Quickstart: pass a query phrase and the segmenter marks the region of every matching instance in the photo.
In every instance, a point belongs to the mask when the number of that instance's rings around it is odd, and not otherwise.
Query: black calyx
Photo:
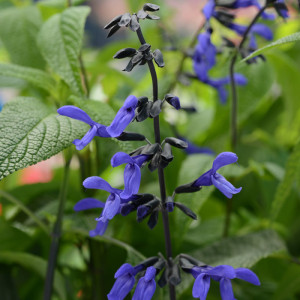
[[[193,257],[186,254],[180,254],[179,257],[179,264],[181,269],[186,272],[190,272],[191,269],[196,266],[199,267],[204,267],[208,265],[194,258]]]
[[[126,48],[119,50],[113,57],[113,58],[118,59],[122,59],[128,57],[133,57],[137,52],[137,50],[133,48]]]
[[[118,137],[117,138],[118,140],[123,141],[143,141],[145,140],[145,136],[141,134],[137,133],[128,132],[124,132]]]
[[[121,211],[120,211],[122,216],[126,216],[130,213],[137,210],[139,206],[143,205],[155,199],[155,196],[151,194],[135,194],[137,195],[133,195],[130,200],[126,203],[121,205]]]
[[[175,193],[177,194],[188,193],[192,193],[197,192],[203,188],[201,187],[193,186],[194,182],[190,183],[183,185],[180,186],[175,189]]]
[[[148,3],[146,3],[141,10],[138,11],[137,16],[140,19],[147,19],[145,18],[152,20],[156,20],[161,19],[157,16],[152,14],[147,13],[150,12],[154,12],[159,10],[160,8],[159,6],[154,4]]]
[[[177,202],[174,202],[174,205],[177,207],[184,213],[191,218],[195,220],[197,220],[197,215],[189,208],[181,203]]]
[[[226,27],[229,27],[232,22],[234,21],[235,17],[235,16],[227,11],[222,10],[221,12],[220,10],[216,12],[215,17],[220,23]]]
[[[150,118],[154,118],[158,116],[160,113],[162,109],[162,104],[164,103],[160,100],[159,99],[154,102],[150,101],[149,101],[147,97],[141,97],[137,107],[135,117],[137,122],[141,122],[145,120],[150,117]]]
[[[137,211],[137,221],[140,222],[150,215],[151,215],[149,221],[148,220],[148,225],[152,230],[157,223],[158,217],[158,213],[161,201],[157,198],[155,196],[155,198],[148,202],[144,204],[138,206]]]
[[[157,65],[157,66],[161,68],[165,66],[165,64],[163,58],[162,52],[158,49],[157,49],[153,52],[152,56],[153,55],[154,60]]]
[[[171,257],[165,265],[165,268],[159,280],[158,281],[158,285],[162,288],[169,283],[170,283],[175,286],[176,286],[181,283],[180,265],[179,264],[177,257],[175,263]]]
[[[167,144],[168,142],[171,146],[181,149],[186,149],[188,146],[188,144],[184,141],[180,139],[172,137],[168,137],[164,140]]]
[[[153,143],[155,144],[150,144],[143,146],[140,147],[135,150],[129,154],[130,156],[143,155],[153,156],[159,151],[161,151],[161,146],[157,143]]]
[[[110,30],[107,37],[110,37],[122,27],[128,27],[134,32],[138,30],[140,26],[138,20],[137,16],[135,14],[131,15],[130,13],[125,13],[125,14],[117,16],[106,25],[105,25],[104,29],[110,29]]]

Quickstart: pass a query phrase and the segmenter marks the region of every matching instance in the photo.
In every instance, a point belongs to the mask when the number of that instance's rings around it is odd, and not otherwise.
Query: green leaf
[[[252,233],[247,235],[227,238],[206,247],[199,251],[195,251],[189,254],[201,261],[214,266],[224,264],[230,265],[235,268],[240,267],[250,268],[260,260],[285,250],[286,249],[284,243],[275,231],[271,230],[265,230],[260,232]]]
[[[66,9],[63,13],[55,15],[48,20],[46,22],[42,27],[37,39],[39,48],[47,62],[54,72],[58,74],[69,86],[73,92],[79,95],[83,95],[84,93],[82,86],[80,72],[79,56],[82,44],[85,20],[90,11],[90,8],[85,6],[75,7]]]
[[[55,85],[55,81],[45,72],[37,69],[10,64],[0,64],[0,85],[3,86],[2,82],[3,78],[7,79],[12,78],[22,79],[34,85],[35,86],[45,90],[50,93],[53,89]]]
[[[272,201],[271,216],[271,220],[275,221],[283,207],[286,200],[287,200],[290,193],[293,185],[295,181],[299,166],[300,156],[300,142],[298,142],[298,143],[295,147],[292,154],[289,157],[286,165],[284,178],[283,179],[280,183],[276,191],[275,198],[273,202]]]
[[[31,270],[39,275],[43,278],[45,278],[46,274],[47,265],[47,261],[37,256],[31,254],[20,252],[6,252],[2,251],[4,252],[0,252],[0,262],[7,264],[17,264],[27,269]],[[61,275],[57,270],[55,273],[54,284],[53,286],[58,295],[62,300],[66,299],[66,294],[63,277]]]
[[[242,60],[242,62],[246,61],[273,48],[276,48],[282,45],[283,45],[300,41],[300,32],[299,32],[292,34],[277,40],[264,47],[261,48],[255,51],[251,54]]]
[[[89,125],[64,117],[58,117],[55,110],[45,105],[39,100],[32,98],[19,98],[6,104],[0,114],[0,180],[11,173],[15,171],[49,158],[71,145],[72,141],[77,138],[81,138],[87,131]]]
[[[13,63],[36,68],[43,68],[45,63],[37,47],[36,40],[37,35],[42,25],[42,21],[39,10],[33,6],[16,8],[16,7],[5,9],[0,12],[0,38],[2,41],[10,56]]]

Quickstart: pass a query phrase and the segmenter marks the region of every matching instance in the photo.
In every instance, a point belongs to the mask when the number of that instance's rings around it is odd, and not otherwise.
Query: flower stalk
[[[158,176],[159,180],[160,192],[162,204],[162,213],[163,223],[165,242],[166,255],[169,262],[172,258],[172,248],[169,221],[168,213],[165,207],[166,199],[166,190],[164,173],[163,169],[160,165],[158,168]],[[154,102],[158,100],[158,83],[156,71],[152,60],[147,62],[151,76],[152,80],[153,94],[153,100]],[[154,124],[155,142],[161,145],[159,116],[154,118]],[[176,294],[174,285],[169,282],[169,291],[171,300],[176,300]],[[146,42],[141,30],[141,27],[137,31],[137,35],[141,44],[145,44]]]

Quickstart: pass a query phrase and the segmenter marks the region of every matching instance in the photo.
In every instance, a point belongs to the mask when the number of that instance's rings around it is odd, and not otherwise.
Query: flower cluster
[[[81,140],[77,139],[73,142],[77,150],[81,150],[91,142],[95,136],[110,138],[116,138],[122,141],[141,141],[145,143],[130,153],[118,152],[111,159],[111,167],[117,167],[126,163],[124,171],[124,189],[114,188],[102,177],[94,176],[86,178],[83,182],[84,188],[103,190],[110,194],[105,202],[92,198],[86,198],[79,201],[74,207],[75,212],[90,209],[101,209],[102,211],[98,218],[96,228],[90,231],[90,236],[103,235],[107,228],[109,221],[119,214],[125,216],[137,210],[137,221],[140,222],[149,216],[148,225],[151,229],[157,224],[160,211],[164,219],[164,227],[169,226],[167,216],[176,207],[191,218],[196,219],[197,215],[187,206],[175,200],[176,194],[198,192],[204,187],[213,185],[228,198],[240,192],[242,188],[236,188],[221,175],[217,171],[224,166],[238,162],[237,154],[230,152],[220,153],[213,162],[212,168],[190,183],[177,187],[171,196],[165,195],[164,170],[174,159],[172,147],[182,149],[191,153],[208,152],[208,150],[199,149],[175,133],[176,137],[167,137],[160,143],[159,116],[166,102],[177,110],[181,108],[180,101],[176,95],[166,94],[162,100],[158,99],[157,82],[153,82],[153,102],[144,96],[138,98],[132,95],[127,98],[109,126],[103,125],[96,122],[84,111],[74,106],[65,106],[57,110],[59,114],[86,123],[91,127]],[[162,273],[157,283],[161,288],[168,284],[175,294],[174,287],[181,283],[181,270],[191,274],[196,279],[193,289],[193,297],[202,300],[206,299],[210,286],[210,279],[220,282],[221,295],[223,300],[234,300],[231,281],[236,278],[244,280],[256,285],[260,284],[258,278],[252,271],[242,268],[235,269],[231,266],[223,265],[214,267],[206,265],[187,255],[181,254],[173,259],[171,253],[167,251],[167,258],[163,258],[161,254],[157,257],[152,257],[135,266],[125,263],[115,273],[115,283],[107,296],[109,300],[123,300],[136,286],[132,300],[151,300],[156,290],[156,275]],[[137,65],[148,64],[153,80],[157,80],[153,59],[160,68],[164,66],[163,58],[160,50],[150,51],[151,45],[146,43],[142,35],[139,20],[158,18],[148,13],[160,9],[156,4],[147,3],[137,14],[124,14],[113,19],[105,28],[110,30],[109,36],[118,31],[120,27],[127,27],[136,32],[142,45],[139,49],[127,48],[118,51],[114,58],[120,58],[131,57],[125,71],[131,71]],[[212,31],[208,29],[199,36],[194,58],[194,68],[198,78],[218,91],[222,102],[226,102],[227,94],[224,85],[229,84],[229,78],[215,79],[210,78],[209,72],[216,62],[217,49],[211,42]],[[155,195],[139,193],[141,178],[141,170],[147,163],[151,172],[158,169],[162,200]],[[251,1],[209,1],[204,10],[208,22],[211,17],[220,18],[220,11],[214,10],[220,6],[232,9],[246,6],[245,2],[258,6],[259,2]],[[144,135],[124,131],[131,122],[141,122],[153,117],[155,128],[155,143],[151,143]],[[254,34],[266,35],[262,26],[255,26],[252,30],[253,39],[250,43],[255,44]],[[241,34],[246,29],[231,22],[228,27]],[[246,80],[241,74],[235,74],[235,80],[240,84],[246,84]],[[171,249],[170,235],[166,241]],[[276,9],[283,9],[281,5]]]
[[[264,11],[268,7],[274,7],[279,15],[284,18],[288,18],[289,14],[286,6],[283,0],[268,1],[264,7],[256,0],[237,0],[233,1],[213,0],[209,0],[203,9],[203,13],[206,20],[206,31],[198,35],[198,43],[195,49],[193,57],[193,66],[195,74],[200,81],[212,87],[217,90],[221,103],[225,103],[227,99],[227,92],[224,86],[230,83],[230,78],[213,79],[209,76],[209,72],[216,64],[216,56],[218,52],[216,46],[212,43],[211,38],[213,31],[210,24],[210,19],[215,18],[220,24],[233,31],[237,34],[242,37],[247,33],[249,38],[249,42],[247,46],[239,49],[241,56],[244,58],[257,49],[256,35],[260,36],[269,41],[273,39],[273,34],[270,28],[263,24],[259,23],[252,26],[249,32],[247,32],[248,27],[244,25],[235,23],[235,14],[234,10],[241,8],[246,8],[252,6],[257,7],[260,11],[262,18],[272,20],[276,17],[272,14],[269,14]],[[240,85],[244,85],[248,82],[246,78],[240,74],[235,74],[234,77],[236,84]],[[226,38],[223,39],[226,41],[227,46],[234,47],[234,43]],[[248,61],[248,63],[256,62],[256,56]],[[261,55],[259,57],[264,58]]]

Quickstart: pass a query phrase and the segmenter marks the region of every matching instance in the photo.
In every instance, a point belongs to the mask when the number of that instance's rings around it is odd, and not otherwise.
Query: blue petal
[[[146,216],[150,209],[150,208],[144,205],[139,205],[141,206],[138,206],[137,210],[137,214],[138,220],[140,220],[145,216]]]
[[[271,29],[267,26],[264,24],[256,24],[252,27],[251,32],[252,32],[259,35],[267,40],[272,40],[273,38],[273,33]]]
[[[235,300],[232,288],[232,285],[230,279],[222,278],[220,281],[220,291],[222,300]]]
[[[206,300],[207,296],[210,286],[210,278],[208,275],[204,274],[200,274],[196,279],[194,284],[192,294],[194,298],[200,298],[200,300]]]
[[[131,157],[131,156],[126,153],[122,152],[118,152],[112,157],[111,161],[111,165],[114,167],[120,166],[121,165],[125,163],[129,163],[133,164],[134,162],[134,161]]]
[[[214,9],[215,9],[215,1],[213,0],[209,0],[202,10],[204,15],[205,15],[206,20],[208,20],[212,17]]]
[[[92,126],[98,124],[92,120],[86,112],[75,106],[70,105],[66,105],[58,109],[57,112],[61,115],[69,117],[86,123]]]
[[[133,159],[133,160],[135,164],[136,164],[140,167],[142,167],[142,166],[144,163],[145,162],[151,158],[151,156],[147,155],[138,155],[131,158]]]
[[[210,170],[208,171],[199,177],[193,184],[193,186],[209,186],[213,184],[212,180],[211,179],[212,170]]]
[[[126,199],[127,199],[133,195],[138,193],[139,188],[141,179],[141,172],[139,167],[135,164],[133,165],[129,164],[125,166],[124,175],[124,191],[120,194],[121,198]]]
[[[116,280],[110,292],[107,296],[109,300],[122,300],[127,296],[134,286],[135,280],[133,276],[128,274],[120,277]]]
[[[125,274],[129,273],[131,274],[134,270],[133,266],[127,263],[123,264],[116,272],[114,278],[117,278]]]
[[[248,81],[246,77],[244,75],[237,73],[234,74],[234,79],[236,83],[237,84],[242,86],[246,85]]]
[[[96,199],[92,198],[86,198],[81,200],[75,204],[74,209],[75,211],[79,211],[91,209],[96,208],[104,208],[105,204],[102,202]]]
[[[143,276],[139,281],[138,283],[134,294],[132,300],[151,300],[155,292],[156,286],[156,284],[154,280],[147,282],[143,279],[145,278]]]
[[[144,275],[145,282],[147,282],[155,278],[156,274],[156,267],[155,269],[152,265],[151,267],[148,267],[146,271],[145,276]]]
[[[92,126],[90,129],[81,140],[77,139],[74,140],[73,143],[76,147],[77,150],[81,150],[90,143],[95,136],[96,136],[97,132],[97,128],[96,126]]]
[[[240,188],[236,188],[221,175],[217,173],[215,173],[215,174],[211,176],[212,181],[215,187],[221,191],[227,198],[232,198],[232,195],[235,194],[239,193],[242,189],[240,186]]]
[[[171,105],[177,110],[179,110],[181,107],[179,98],[176,96],[172,98],[168,101],[170,104]]]
[[[220,265],[218,266],[213,268],[207,271],[207,274],[211,276],[216,276],[223,277],[229,279],[233,279],[236,277],[234,268],[232,266],[226,265]]]
[[[118,213],[120,206],[121,201],[119,196],[116,194],[111,194],[108,198],[105,204],[105,206],[103,212],[103,217],[108,218],[106,219],[110,220]]]
[[[97,223],[97,225],[95,229],[90,231],[89,234],[92,238],[93,237],[97,235],[103,235],[105,232],[107,228],[108,224],[109,221],[103,218],[104,219],[100,219]]]
[[[133,119],[135,116],[135,109],[137,106],[138,101],[136,97],[134,96],[129,96],[124,103],[124,104],[120,109],[116,115],[112,123],[108,126],[106,130],[110,135],[112,137],[117,137],[121,135],[121,134]]]
[[[237,268],[236,270],[235,268],[236,278],[238,278],[244,280],[255,285],[260,285],[260,282],[256,274],[250,270],[246,268]]]
[[[96,176],[93,176],[89,177],[83,181],[83,186],[86,188],[93,189],[97,189],[104,190],[110,193],[118,193],[119,191],[120,190],[111,187],[109,183],[100,177]]]
[[[237,34],[242,36],[245,32],[247,28],[248,27],[243,25],[232,23],[231,23],[228,25],[228,29],[229,28],[236,32]]]
[[[212,169],[212,173],[214,173],[222,167],[230,164],[235,163],[237,162],[238,158],[236,154],[232,152],[222,152],[216,157],[213,163]]]
[[[97,135],[101,137],[111,137],[109,133],[107,131],[107,126],[106,126],[99,124],[98,123],[97,129],[98,127],[97,131]]]

